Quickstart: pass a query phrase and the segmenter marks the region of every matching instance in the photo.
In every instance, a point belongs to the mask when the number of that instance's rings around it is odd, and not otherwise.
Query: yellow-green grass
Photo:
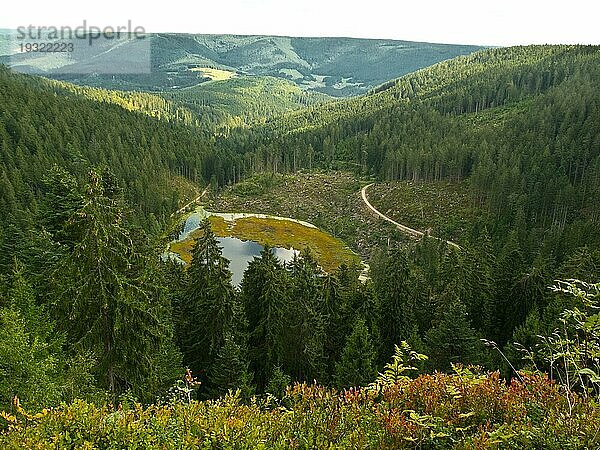
[[[195,230],[185,239],[181,241],[173,242],[170,245],[170,251],[178,254],[181,259],[188,264],[192,261],[192,252],[195,241],[202,234],[201,230]],[[216,216],[209,216],[208,218],[212,229],[217,236],[225,237],[230,235],[228,231],[229,229],[229,225],[222,217]]]
[[[214,81],[220,81],[227,80],[235,76],[235,73],[230,71],[224,70],[205,67],[195,68],[190,69],[191,71],[198,72],[203,76],[209,77]]]
[[[315,256],[317,261],[326,272],[331,272],[335,270],[343,263],[350,264],[354,262],[360,263],[360,259],[340,240],[316,228],[311,228],[292,221],[249,217],[236,220],[232,228],[233,236],[243,240],[251,240],[274,247],[292,247],[298,250],[308,247]]]
[[[222,237],[230,236],[243,240],[253,241],[273,247],[293,248],[299,250],[308,247],[325,272],[333,272],[342,264],[350,265],[354,263],[360,263],[360,258],[354,253],[340,240],[316,228],[312,228],[293,221],[269,218],[246,217],[229,222],[218,216],[210,216],[209,220],[212,228],[216,235]],[[183,241],[172,243],[170,250],[178,254],[185,263],[191,263],[191,253],[195,240],[199,237],[200,231],[196,231]]]

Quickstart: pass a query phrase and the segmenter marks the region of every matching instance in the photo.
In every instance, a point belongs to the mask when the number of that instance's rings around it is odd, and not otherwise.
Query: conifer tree
[[[327,322],[325,349],[328,365],[328,373],[333,374],[335,370],[335,364],[339,359],[345,344],[346,337],[350,334],[354,320],[356,314],[367,314],[371,313],[377,317],[378,311],[370,305],[365,305],[358,286],[358,274],[351,270],[343,263],[336,273],[327,275],[324,279],[323,289],[324,305],[324,316]]]
[[[492,338],[495,331],[492,324],[496,316],[495,305],[495,286],[494,271],[495,261],[492,244],[486,230],[472,245],[463,250],[464,258],[459,275],[460,291],[460,297],[467,308],[471,325],[485,336]]]
[[[479,363],[482,349],[475,332],[471,327],[466,308],[454,291],[454,286],[449,286],[448,291],[444,293],[439,306],[438,316],[433,327],[426,333],[426,342],[430,368],[445,371],[451,370],[451,363]]]
[[[249,372],[249,362],[247,356],[247,349],[236,341],[235,335],[229,331],[225,331],[224,334],[222,347],[218,351],[217,356],[211,367],[208,378],[210,385],[209,389],[212,395],[217,396],[221,396],[230,391],[240,390],[242,398],[248,399],[253,392],[252,382],[252,378]]]
[[[73,220],[74,214],[81,209],[84,199],[80,192],[75,176],[55,165],[48,172],[43,180],[44,196],[40,206],[40,215],[41,222],[49,233],[53,236],[54,241],[66,246],[71,250],[79,236],[76,235],[77,231],[74,226],[77,222]]]
[[[356,319],[351,333],[348,337],[340,359],[336,366],[336,372],[335,379],[337,384],[342,387],[357,386],[365,386],[374,380],[377,374],[376,367],[376,354],[368,327],[363,319]]]
[[[9,408],[15,395],[28,407],[35,409],[55,404],[62,399],[62,388],[64,381],[65,356],[62,350],[63,339],[56,332],[54,323],[49,317],[46,310],[36,304],[34,292],[25,279],[21,268],[17,266],[12,278],[12,284],[6,299],[0,299],[0,408]]]
[[[248,322],[251,367],[254,372],[258,390],[264,389],[272,370],[283,362],[284,346],[283,342],[286,325],[284,317],[285,309],[289,303],[289,278],[287,272],[271,251],[266,245],[259,257],[255,257],[249,264],[241,284],[241,295]]]
[[[187,271],[187,285],[184,291],[184,298],[179,300],[177,315],[178,319],[177,330],[178,341],[184,356],[184,363],[196,374],[204,377],[217,356],[224,342],[225,331],[229,328],[234,317],[236,306],[236,294],[231,281],[231,273],[228,268],[229,261],[222,256],[220,248],[209,221],[205,219],[200,227],[200,235],[195,243],[192,254],[192,261]]]
[[[597,250],[593,251],[587,246],[576,249],[569,258],[565,261],[560,269],[560,274],[565,278],[575,278],[584,281],[591,282],[595,282],[600,272],[600,251]]]
[[[406,306],[409,297],[408,282],[410,274],[408,261],[406,255],[403,251],[394,251],[389,255],[381,255],[373,261],[372,274],[375,290],[381,310],[381,315],[379,327],[381,334],[383,354],[388,355],[392,353],[395,344],[405,338],[404,334],[408,331],[403,325],[411,321],[405,316],[412,313]]]
[[[164,362],[163,354],[170,352],[171,343],[168,325],[168,308],[160,285],[156,282],[154,268],[156,258],[146,253],[145,242],[133,233],[126,217],[126,210],[121,192],[111,173],[92,170],[84,192],[82,206],[68,221],[68,226],[75,230],[76,239],[72,252],[57,264],[54,270],[54,277],[57,281],[55,288],[60,300],[55,306],[55,311],[62,318],[61,323],[68,333],[71,343],[94,353],[98,361],[95,372],[114,400],[119,393],[131,388],[137,395],[152,395],[148,390],[149,381],[155,376],[160,361]],[[172,360],[170,364],[177,364],[178,360]]]
[[[284,366],[297,380],[307,380],[322,379],[326,374],[325,345],[326,333],[326,317],[324,312],[323,289],[323,274],[310,251],[307,247],[290,263],[289,267],[292,284],[292,293],[289,306],[286,311],[285,320],[288,327],[284,342],[286,348]]]
[[[496,296],[495,303],[496,309],[494,313],[496,328],[493,338],[500,346],[504,346],[511,335],[516,325],[514,321],[513,310],[513,305],[517,298],[518,292],[517,288],[520,276],[523,273],[524,267],[523,257],[517,235],[517,231],[513,230],[498,257],[495,270],[496,276],[496,285],[495,290]]]

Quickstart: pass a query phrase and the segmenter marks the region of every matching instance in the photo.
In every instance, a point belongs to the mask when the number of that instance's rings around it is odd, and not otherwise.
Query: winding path
[[[378,216],[396,226],[398,230],[413,237],[421,238],[426,234],[424,233],[401,224],[395,221],[382,213],[373,206],[369,201],[367,197],[367,189],[375,183],[372,183],[365,186],[361,189],[361,194],[363,201],[368,208]],[[448,240],[444,241],[449,245],[454,247],[460,250],[460,245]],[[431,236],[435,239],[442,240],[442,239]]]
[[[210,187],[210,185],[208,185],[200,195],[170,215],[171,218],[186,211],[189,206],[198,202],[208,191]]]

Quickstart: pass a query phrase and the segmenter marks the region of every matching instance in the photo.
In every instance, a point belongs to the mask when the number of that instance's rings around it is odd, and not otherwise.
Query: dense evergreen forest
[[[471,53],[483,48],[475,45],[441,44],[393,40],[334,37],[326,38],[271,36],[217,35],[178,33],[150,33],[145,36],[147,48],[151,53],[149,73],[107,73],[103,70],[90,73],[90,67],[103,67],[107,65],[124,66],[131,62],[132,55],[139,55],[139,49],[126,40],[103,38],[95,39],[95,45],[84,52],[54,55],[52,64],[47,64],[47,59],[34,53],[13,53],[11,44],[17,37],[18,31],[2,30],[0,37],[0,64],[6,64],[20,72],[40,75],[71,82],[79,85],[180,95],[190,88],[195,91],[207,88],[207,95],[195,99],[213,103],[220,109],[222,99],[213,96],[215,90],[236,103],[229,95],[241,85],[234,79],[232,84],[225,83],[225,89],[214,85],[203,69],[215,69],[240,75],[243,85],[258,83],[277,84],[287,90],[304,91],[309,97],[319,93],[337,97],[347,97],[363,94],[373,87],[392,79],[450,58]]]
[[[0,417],[0,429],[27,416],[20,404],[33,411],[82,398],[97,405],[216,398],[238,388],[237,397],[216,404],[215,408],[258,408],[255,396],[274,399],[275,407],[320,408],[302,403],[309,398],[336,398],[337,393],[289,384],[315,382],[335,389],[372,385],[355,401],[366,419],[377,396],[429,415],[427,419],[405,416],[433,433],[422,444],[452,435],[433,419],[446,415],[397,398],[397,383],[409,383],[417,391],[428,383],[425,372],[458,390],[442,373],[453,373],[468,386],[506,386],[504,379],[526,384],[526,378],[561,410],[567,407],[599,414],[588,402],[600,393],[600,337],[598,331],[600,236],[600,48],[581,46],[538,46],[487,50],[438,64],[390,82],[361,97],[314,105],[251,126],[224,128],[181,104],[141,93],[124,93],[76,87],[0,70],[0,408],[11,412]],[[358,177],[426,183],[438,180],[467,182],[470,202],[483,212],[472,220],[460,250],[428,236],[417,242],[395,241],[373,251],[369,281],[358,282],[358,268],[342,266],[335,273],[324,273],[307,249],[285,266],[267,248],[249,265],[239,289],[231,285],[231,272],[208,222],[204,222],[188,268],[158,258],[174,226],[169,215],[208,184],[216,190],[256,174],[318,169],[352,170]],[[496,421],[482,412],[468,434]],[[407,423],[390,416],[386,431],[393,434]],[[524,405],[523,428],[539,419]],[[398,446],[380,435],[372,436],[382,446]],[[547,373],[562,389],[542,380],[540,373]],[[535,440],[511,441],[516,446],[542,442]]]
[[[2,148],[0,206],[4,231],[11,223],[23,230],[22,221],[32,220],[37,210],[39,200],[43,194],[43,181],[53,164],[68,170],[80,179],[91,166],[109,166],[123,187],[128,203],[140,213],[138,218],[156,228],[156,222],[173,212],[186,192],[172,186],[186,187],[177,176],[201,186],[212,177],[215,184],[227,182],[224,174],[230,173],[231,160],[226,151],[214,148],[214,138],[206,129],[186,126],[186,116],[176,117],[182,110],[159,97],[141,93],[123,93],[73,86],[10,73],[7,69],[0,69],[1,101],[0,139]],[[161,116],[157,121],[153,116]]]

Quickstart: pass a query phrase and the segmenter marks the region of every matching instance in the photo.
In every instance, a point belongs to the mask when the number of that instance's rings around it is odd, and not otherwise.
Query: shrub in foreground
[[[316,385],[296,384],[289,387],[282,402],[272,398],[254,399],[245,405],[236,394],[230,394],[218,400],[201,402],[192,401],[113,409],[80,401],[30,416],[16,403],[13,412],[1,414],[5,430],[0,437],[1,448],[324,448],[537,448],[558,449],[599,447],[600,408],[594,399],[586,399],[572,393],[567,397],[559,386],[541,374],[522,374],[508,386],[496,373],[478,374],[468,369],[458,367],[454,375],[441,374],[423,375],[413,380],[403,379],[392,385],[338,391]]]

